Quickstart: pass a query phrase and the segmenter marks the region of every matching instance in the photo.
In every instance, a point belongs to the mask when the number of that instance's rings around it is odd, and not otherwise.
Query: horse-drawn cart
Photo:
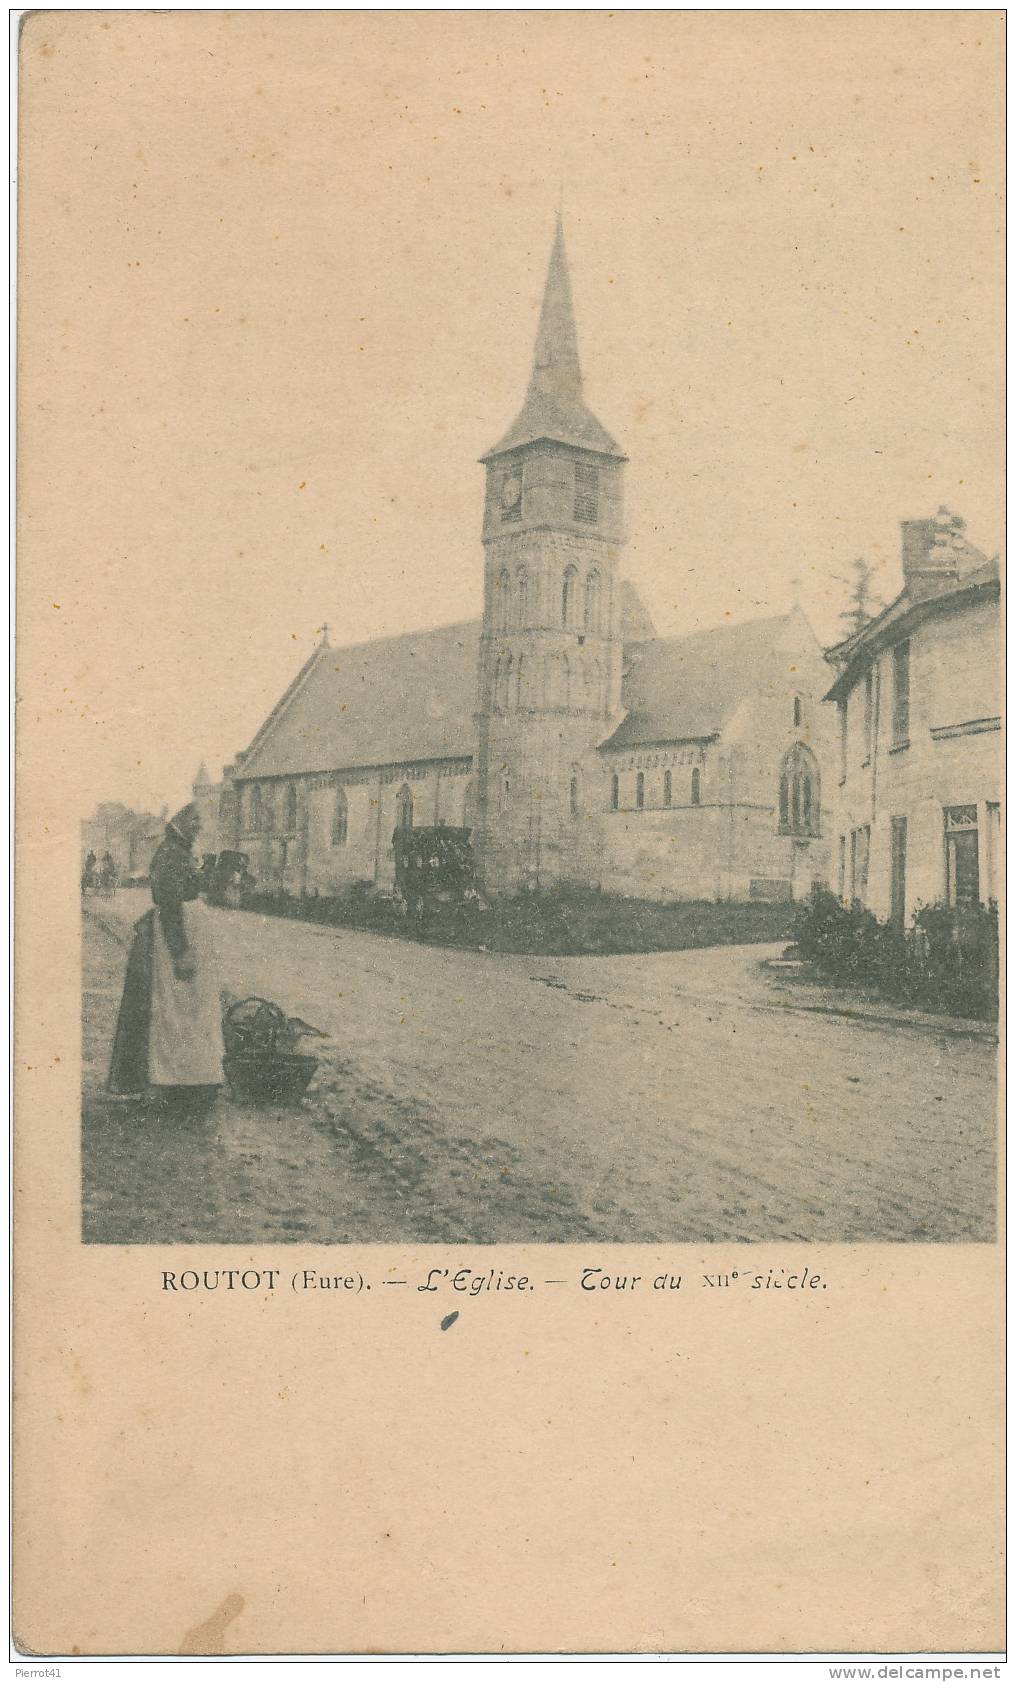
[[[471,829],[439,825],[410,829],[395,829],[394,838],[396,887],[410,915],[419,918],[440,906],[458,907],[477,901],[474,857],[470,841]]]

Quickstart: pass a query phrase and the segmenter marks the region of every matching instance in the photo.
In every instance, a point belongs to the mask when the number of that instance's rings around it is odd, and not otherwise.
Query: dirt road
[[[231,993],[266,995],[326,1031],[320,1075],[301,1109],[257,1112],[223,1098],[209,1120],[171,1124],[109,1101],[101,1092],[126,951],[108,930],[142,909],[124,897],[99,921],[86,916],[84,1232],[96,1242],[251,1241],[629,1242],[985,1240],[994,1234],[995,1052],[976,1037],[817,1013],[788,1003],[759,966],[773,948],[748,947],[634,956],[542,960],[448,950],[236,912],[216,914],[223,984]]]

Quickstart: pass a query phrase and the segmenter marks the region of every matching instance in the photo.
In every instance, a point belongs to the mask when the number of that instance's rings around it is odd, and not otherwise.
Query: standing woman
[[[136,923],[113,1046],[109,1091],[114,1094],[136,1096],[152,1089],[176,1105],[196,1111],[210,1108],[222,1079],[221,1007],[211,936],[209,908],[199,899],[200,869],[191,850],[201,827],[197,807],[189,803],[171,821],[149,867],[153,908]]]

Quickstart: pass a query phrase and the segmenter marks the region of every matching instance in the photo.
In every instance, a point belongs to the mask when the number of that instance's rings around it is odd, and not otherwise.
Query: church
[[[573,883],[639,898],[734,900],[802,897],[829,873],[822,811],[828,676],[821,647],[800,610],[678,637],[658,637],[650,615],[623,574],[625,453],[585,404],[564,232],[559,218],[541,307],[531,378],[520,413],[484,458],[483,618],[341,648],[323,639],[225,776],[216,798],[204,772],[194,790],[218,846],[244,851],[259,885],[297,895],[339,893],[357,883],[383,889],[393,881],[395,829],[438,824],[469,827],[483,890],[497,896]]]

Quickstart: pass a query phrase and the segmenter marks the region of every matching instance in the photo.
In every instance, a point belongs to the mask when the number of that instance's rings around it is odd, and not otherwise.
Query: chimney
[[[905,520],[901,522],[902,540],[902,565],[906,587],[912,598],[925,597],[953,584],[959,579],[962,561],[970,547],[962,536],[966,522],[943,505],[933,518]]]

